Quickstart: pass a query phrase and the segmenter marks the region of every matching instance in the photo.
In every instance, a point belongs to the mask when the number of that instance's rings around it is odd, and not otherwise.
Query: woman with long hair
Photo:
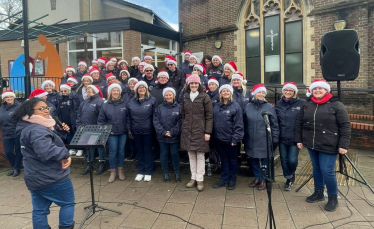
[[[87,93],[87,89],[89,85],[92,85],[93,81],[93,80],[90,74],[85,74],[82,78],[82,82],[80,86],[77,89],[78,99],[79,97],[79,103],[81,103],[86,99],[88,98]]]
[[[207,73],[209,69],[212,65],[212,57],[209,55],[205,55],[202,60],[201,63],[202,64],[203,64],[205,70]]]
[[[232,76],[237,72],[237,68],[235,62],[231,61],[230,62],[225,64],[224,66],[224,70],[222,76],[219,80],[219,85],[221,86],[225,84],[230,84],[231,82]]]
[[[66,84],[69,77],[75,77],[76,69],[75,71],[74,67],[70,66],[68,66],[65,68],[65,72],[63,78],[61,80],[61,84]]]
[[[209,79],[213,77],[217,79],[218,81],[221,77],[223,72],[222,58],[220,56],[216,55],[215,54],[212,58],[212,64],[208,71],[207,71]]]

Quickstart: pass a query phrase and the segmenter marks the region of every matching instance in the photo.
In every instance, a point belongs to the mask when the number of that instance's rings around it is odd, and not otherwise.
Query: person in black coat
[[[144,67],[144,75],[142,77],[141,81],[143,81],[147,83],[148,89],[151,92],[156,85],[156,77],[154,75],[154,69],[153,65],[147,64]]]
[[[104,74],[104,79],[99,75],[103,73],[97,68],[93,67],[90,71],[90,74],[93,80],[92,85],[97,85],[102,93],[105,99],[106,97],[107,99],[107,92],[106,94],[107,84],[106,79]]]
[[[118,79],[124,87],[128,87],[128,81],[130,78],[130,74],[128,70],[121,70],[119,74],[119,75]]]
[[[183,74],[190,74],[192,73],[187,73],[189,66],[190,66],[189,59],[192,54],[189,50],[185,50],[184,55],[184,62],[180,64],[178,68],[183,72],[185,73]],[[167,63],[166,64],[167,66]]]
[[[47,99],[47,101],[51,103],[56,107],[58,106],[57,102],[59,95],[59,94],[55,89],[54,91],[55,85],[55,83],[51,80],[46,80],[42,83],[41,88],[48,92]]]
[[[212,78],[208,80],[208,85],[209,91],[207,93],[211,99],[213,106],[218,102],[219,96],[219,83],[216,78]]]
[[[197,63],[197,61],[198,61],[196,56],[194,55],[190,55],[189,60],[189,64],[187,68],[185,69],[184,73],[187,74],[192,74],[192,73],[194,70],[194,68]]]
[[[176,89],[177,94],[179,94],[179,92],[181,92],[185,84],[185,75],[181,70],[176,67],[177,65],[177,63],[175,59],[171,57],[170,58],[168,62],[167,62],[169,78],[169,82],[170,82],[172,87]]]
[[[67,66],[65,69],[65,71],[63,77],[61,79],[61,83],[59,84],[65,84],[67,83],[67,79],[70,77],[75,77],[75,73],[76,73],[75,69],[71,66]]]
[[[65,144],[70,144],[70,143],[73,138],[76,131],[76,122],[77,114],[79,109],[80,103],[77,93],[73,91],[72,90],[71,86],[68,84],[63,84],[61,85],[60,86],[60,92],[61,94],[58,99],[58,104],[56,108],[56,114],[60,121],[68,126],[70,130],[65,139],[63,139]],[[70,155],[74,155],[76,154],[76,150],[72,149],[69,150]]]
[[[117,68],[118,66],[117,73],[117,79],[121,80],[121,73],[123,70],[127,70],[129,74],[128,73],[127,78],[129,78],[132,76],[130,75],[132,71],[131,67],[128,66],[128,62],[127,61],[123,59],[124,60],[119,60],[117,63]]]
[[[169,182],[168,155],[170,150],[175,177],[176,182],[181,182],[180,175],[180,169],[179,146],[181,130],[181,107],[175,100],[176,92],[172,87],[168,87],[163,90],[164,102],[160,103],[155,110],[153,118],[153,122],[156,132],[157,136],[157,140],[159,141],[161,152],[160,158],[165,182]]]
[[[215,54],[212,58],[212,65],[209,69],[207,73],[208,75],[208,79],[212,78],[213,77],[217,79],[218,80],[220,79],[223,73],[223,71],[222,58],[220,56],[216,55]]]
[[[104,68],[101,72],[101,78],[102,80],[106,80],[106,75],[111,73],[116,76],[117,74],[115,67],[115,63],[111,62],[113,61],[108,61],[105,66],[105,70]]]
[[[88,98],[86,91],[88,86],[93,84],[93,80],[90,74],[85,74],[82,78],[82,82],[80,86],[79,86],[76,91],[79,99],[79,104],[81,104],[84,100]],[[80,154],[79,156],[81,156]]]
[[[76,122],[76,128],[78,129],[80,125],[97,125],[98,116],[102,106],[104,102],[102,93],[100,89],[97,85],[88,85],[86,91],[88,98],[81,103],[78,112]],[[105,162],[106,157],[104,148],[98,148],[99,155],[100,167],[96,174],[102,174],[105,170],[106,165]],[[90,170],[90,164],[94,159],[95,149],[90,149],[86,158],[87,164],[87,168],[83,171],[83,175],[87,174]]]
[[[164,97],[163,90],[171,85],[168,81],[169,80],[169,76],[167,72],[165,70],[161,70],[158,74],[156,84],[153,88],[151,92],[151,96],[155,97],[157,101],[157,104],[162,104],[164,100]]]
[[[235,62],[231,61],[230,62],[225,64],[224,66],[224,70],[222,76],[218,81],[219,81],[219,85],[221,86],[225,84],[229,84],[231,83],[232,75],[236,73],[237,69]]]
[[[152,63],[153,57],[150,55],[145,55],[144,58],[144,62],[145,60],[146,64],[152,65],[154,69],[154,76],[156,77],[158,74],[158,68],[153,64]]]
[[[126,90],[125,94],[121,95],[124,97],[124,96],[128,96],[129,97],[129,101],[133,98],[135,97],[135,92],[134,90],[135,84],[139,81],[135,78],[130,78],[128,82],[128,86],[126,89]],[[130,161],[135,159],[137,154],[136,146],[135,141],[136,140],[132,139],[128,136],[128,140],[130,144],[130,149],[131,151],[129,155],[127,156],[126,156]]]
[[[103,104],[99,114],[97,125],[112,125],[111,132],[108,141],[109,151],[109,155],[110,177],[108,182],[113,183],[117,174],[116,169],[118,170],[118,176],[120,180],[125,180],[125,176],[123,172],[124,159],[125,155],[125,148],[127,137],[127,124],[128,112],[127,105],[129,97],[121,97],[121,93],[122,89],[121,85],[113,83],[108,87],[108,101]]]
[[[69,77],[67,81],[67,84],[69,84],[71,88],[71,91],[75,91],[74,92],[78,89],[79,85],[79,82],[77,78],[73,77]]]
[[[127,124],[128,134],[130,138],[134,138],[135,140],[137,152],[137,165],[138,173],[134,181],[141,181],[144,177],[144,181],[148,182],[151,181],[151,177],[153,172],[153,165],[154,157],[152,151],[152,146],[154,131],[153,122],[152,120],[154,111],[157,105],[156,99],[149,94],[147,83],[143,81],[139,81],[134,88],[135,93],[135,97],[129,101],[128,106],[129,117],[127,120]]]
[[[213,112],[213,136],[217,145],[216,147],[220,155],[221,161],[221,179],[212,186],[215,188],[220,188],[228,185],[228,190],[234,190],[236,185],[236,179],[238,168],[238,162],[236,153],[238,144],[242,139],[244,134],[243,119],[243,113],[239,104],[232,99],[233,89],[230,85],[226,84],[221,86],[219,90],[219,101],[214,105]]]
[[[233,74],[232,76],[231,83],[232,81],[232,86],[234,89],[233,99],[241,106],[243,110],[244,110],[247,104],[252,100],[252,96],[251,92],[247,90],[246,84],[247,82],[242,74],[237,72],[238,73]]]
[[[265,86],[261,84],[258,84],[253,87],[253,93],[254,97],[249,104],[246,105],[244,113],[245,117],[245,131],[246,133],[244,141],[245,149],[246,154],[251,158],[251,164],[255,179],[248,185],[251,187],[257,187],[258,190],[262,190],[266,189],[265,180],[261,169],[261,165],[268,165],[267,156],[267,150],[268,140],[266,137],[266,126],[261,112],[267,112],[269,118],[271,130],[271,138],[273,149],[270,153],[269,157],[274,157],[274,151],[279,140],[279,130],[277,116],[274,107],[265,100],[266,92]]]
[[[325,207],[325,211],[335,211],[338,205],[337,194],[338,196],[337,182],[335,172],[335,164],[338,154],[346,154],[349,147],[351,134],[350,121],[347,110],[341,102],[330,93],[330,86],[325,80],[316,80],[310,85],[309,89],[312,93],[312,97],[306,101],[304,106],[299,113],[296,120],[295,137],[295,141],[299,149],[307,148],[312,162],[314,183],[315,192],[305,200],[308,202],[324,201],[324,189],[326,184],[328,197],[328,201]]]
[[[88,73],[87,69],[87,65],[85,61],[80,61],[78,64],[78,69],[75,76],[78,80],[78,84],[82,83],[81,82],[81,79],[84,75]]]
[[[296,118],[298,114],[304,105],[305,101],[296,96],[298,91],[296,84],[292,82],[284,84],[282,91],[283,95],[281,100],[276,104],[275,108],[277,115],[280,130],[279,145],[279,149],[283,174],[283,175],[287,180],[283,190],[290,191],[295,179],[295,172],[298,165],[298,158],[299,150],[297,147],[295,140],[295,130]]]
[[[131,68],[131,77],[135,77],[136,79],[136,77],[139,73],[139,65],[141,61],[139,57],[135,56],[134,58],[133,56],[131,63],[132,61],[132,64],[130,68]]]
[[[3,105],[0,108],[0,124],[2,136],[4,152],[12,168],[7,174],[7,176],[11,176],[16,177],[20,174],[20,170],[22,162],[22,158],[20,142],[20,136],[16,134],[16,127],[17,123],[12,120],[12,115],[17,109],[21,104],[21,103],[15,100],[16,96],[12,90],[5,90],[2,94]]]
[[[194,71],[196,71],[196,74],[199,75],[201,83],[202,86],[206,88],[208,88],[208,79],[204,68],[202,64],[197,64],[195,65],[194,66]]]

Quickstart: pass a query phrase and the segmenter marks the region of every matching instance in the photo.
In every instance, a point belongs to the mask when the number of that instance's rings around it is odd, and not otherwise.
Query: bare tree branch
[[[22,0],[0,0],[0,25],[1,29],[8,27],[10,24],[15,22],[19,19],[17,18],[22,18],[22,14],[18,15],[16,16],[18,17],[12,17],[14,14],[20,11],[22,11]]]

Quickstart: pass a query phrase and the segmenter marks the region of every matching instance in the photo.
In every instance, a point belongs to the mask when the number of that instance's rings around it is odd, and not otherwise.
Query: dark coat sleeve
[[[302,143],[302,139],[303,122],[304,115],[305,103],[304,105],[300,110],[296,118],[295,129],[295,142],[298,143]]]
[[[279,141],[279,128],[278,121],[274,107],[271,108],[270,122],[271,126],[272,138],[273,143],[278,143]]]
[[[337,122],[339,130],[339,140],[338,147],[346,149],[350,148],[349,147],[351,134],[350,121],[348,113],[345,107],[341,102],[337,102],[337,107],[338,109],[336,115]]]
[[[106,113],[103,105],[102,108],[100,110],[98,117],[97,124],[100,125],[105,125],[107,122],[107,118]]]
[[[130,100],[130,101],[127,105],[127,113],[128,111],[126,120],[127,130],[130,132],[132,132],[131,127],[131,123],[132,119],[130,110],[129,107],[131,106],[129,106],[132,100]]]
[[[163,125],[161,124],[160,120],[161,114],[160,107],[161,105],[157,106],[159,107],[156,107],[153,117],[153,124],[155,128],[156,133],[161,135],[164,136],[165,136],[165,135],[167,131],[168,130],[165,130]]]
[[[208,95],[206,94],[203,101],[204,102],[205,118],[205,132],[206,134],[210,134],[212,133],[213,125],[213,108],[212,103]]]
[[[243,115],[242,109],[238,104],[237,108],[237,112],[235,116],[233,122],[234,120],[233,127],[233,132],[232,143],[236,144],[242,140],[243,138],[244,132]]]
[[[82,111],[84,102],[82,102],[79,107],[77,115],[76,124],[76,128],[78,129],[81,124]]]
[[[178,120],[178,122],[176,124],[170,131],[171,136],[176,136],[180,134],[181,132],[181,128],[182,122],[181,113],[179,113]]]
[[[75,93],[74,97],[73,95],[73,99],[74,107],[73,108],[75,113],[78,114],[79,109],[80,105],[80,102],[79,97],[77,93]]]

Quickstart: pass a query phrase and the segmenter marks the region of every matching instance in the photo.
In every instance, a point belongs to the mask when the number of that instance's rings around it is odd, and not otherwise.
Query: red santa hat
[[[327,90],[327,92],[331,92],[331,88],[329,84],[324,80],[320,79],[315,79],[311,85],[309,87],[310,91],[312,92],[314,88],[319,87],[321,87]]]
[[[194,59],[195,59],[197,63],[198,59],[196,55],[192,55],[192,53],[189,58],[189,60]]]
[[[68,90],[71,91],[71,86],[68,82],[67,84],[61,84],[60,87],[60,91],[63,87],[64,88]]]
[[[117,63],[117,64],[119,67],[121,63],[125,63],[126,65],[127,66],[128,66],[128,62],[127,61],[123,59],[124,60],[119,60]]]
[[[257,84],[253,87],[252,91],[252,95],[254,95],[261,91],[265,92],[266,95],[267,93],[267,91],[264,85],[262,84]]]
[[[83,80],[87,78],[88,79],[91,81],[92,84],[93,80],[93,79],[90,74],[86,74],[82,77],[81,81],[82,80],[83,83]]]
[[[116,57],[112,57],[111,56],[110,61],[115,62],[117,62],[117,58]]]
[[[65,69],[65,73],[68,73],[66,72],[71,71],[75,73],[76,72],[74,68],[75,67],[69,66],[68,65]]]
[[[98,63],[98,59],[94,59],[94,61],[93,59],[91,63],[93,64],[97,64]]]
[[[165,97],[165,94],[170,91],[171,92],[174,94],[174,98],[176,96],[176,92],[174,88],[170,87],[165,87],[167,88],[163,89],[163,93],[162,91],[163,97]]]
[[[88,85],[87,88],[91,88],[95,93],[95,94],[99,94],[100,97],[103,98],[103,95],[99,86],[97,85]]]
[[[285,82],[283,87],[282,90],[282,94],[286,88],[290,88],[294,90],[296,95],[298,93],[298,89],[295,83],[293,82]]]
[[[185,81],[188,85],[189,76],[190,78],[191,74],[186,74],[186,78]]]
[[[231,79],[231,83],[234,79],[238,79],[243,83],[241,84],[245,84],[247,83],[247,79],[246,81],[242,73],[238,72],[237,72],[233,74]]]
[[[307,90],[306,96],[309,97],[310,97],[312,93],[311,94],[309,87]]]
[[[137,81],[134,87],[134,91],[137,92],[137,90],[140,86],[144,86],[147,90],[148,88],[148,86],[146,82],[144,81],[139,81],[138,83]]]
[[[195,64],[194,67],[195,68],[199,69],[200,72],[204,73],[204,68],[202,64],[201,63],[199,64]]]
[[[168,72],[163,69],[158,73],[155,83],[158,83],[158,78],[162,76],[168,77],[167,78],[169,81],[169,76]]]
[[[81,64],[82,65],[86,67],[87,67],[87,65],[85,61],[80,61],[78,64],[78,68]]]
[[[169,57],[173,58],[171,55],[167,55],[166,57],[165,55],[164,61],[166,62],[171,58]]]
[[[232,94],[233,94],[233,90],[232,86],[228,84],[226,84],[222,85],[219,89],[219,92],[220,94],[223,89],[228,89],[231,93]]]
[[[212,57],[212,61],[215,59],[219,60],[219,61],[222,65],[222,57],[217,55],[215,55]]]
[[[192,54],[189,50],[185,50],[184,53],[184,55],[192,55]]]
[[[115,64],[111,61],[107,61],[105,65],[106,69],[109,65],[109,64],[113,64],[113,65]]]
[[[139,81],[135,78],[130,78],[128,81],[128,85],[130,85],[134,83],[137,83]]]
[[[208,87],[210,83],[213,83],[217,85],[217,87],[219,87],[219,83],[217,79],[213,77],[209,79],[208,82]]]
[[[145,61],[141,61],[143,62],[140,62],[139,66],[145,66],[147,63]]]
[[[168,64],[173,64],[177,65],[177,62],[175,58],[171,57],[170,57],[167,63]]]
[[[106,75],[106,81],[108,84],[109,79],[114,78],[116,78],[115,74],[114,76],[113,73],[109,73],[107,74]]]
[[[121,70],[119,75],[122,76],[122,74],[124,71],[129,78],[130,76],[130,72],[129,74],[128,70],[124,69],[125,70]]]
[[[29,97],[29,99],[33,98],[34,97],[41,98],[48,95],[48,91],[47,93],[44,89],[36,88],[38,89],[34,89],[31,93]]]
[[[92,73],[97,73],[101,74],[101,72],[99,68],[95,66],[92,66],[91,70],[89,72],[90,75],[94,74]]]
[[[108,61],[107,59],[103,57],[99,57],[98,59],[98,63],[101,63],[105,65]]]
[[[70,81],[76,83],[74,84],[78,84],[78,80],[74,77],[70,76],[72,77],[70,77],[66,80],[69,82]]]
[[[6,99],[4,98],[7,97],[11,97],[15,98],[16,97],[15,93],[11,90],[5,90],[4,92],[3,90],[2,96],[2,100]]]
[[[44,87],[48,84],[50,84],[52,87],[53,89],[55,87],[55,83],[51,80],[46,80],[41,84],[41,88],[44,89],[46,88]]]
[[[227,63],[224,65],[224,68],[226,68],[226,67],[230,69],[232,73],[238,72],[237,71],[237,67],[235,63],[236,62],[231,61]]]
[[[152,64],[145,64],[144,67],[144,72],[147,68],[151,68],[154,72],[154,68]]]
[[[108,95],[110,95],[112,90],[115,88],[119,89],[121,95],[122,91],[121,85],[120,85],[116,83],[111,83],[108,88]]]
[[[145,55],[143,59],[145,59],[143,60],[149,59],[153,60],[153,57],[152,56],[147,54],[148,55]]]
[[[132,58],[132,62],[134,62],[136,60],[140,62],[141,61],[139,57],[136,56]]]

